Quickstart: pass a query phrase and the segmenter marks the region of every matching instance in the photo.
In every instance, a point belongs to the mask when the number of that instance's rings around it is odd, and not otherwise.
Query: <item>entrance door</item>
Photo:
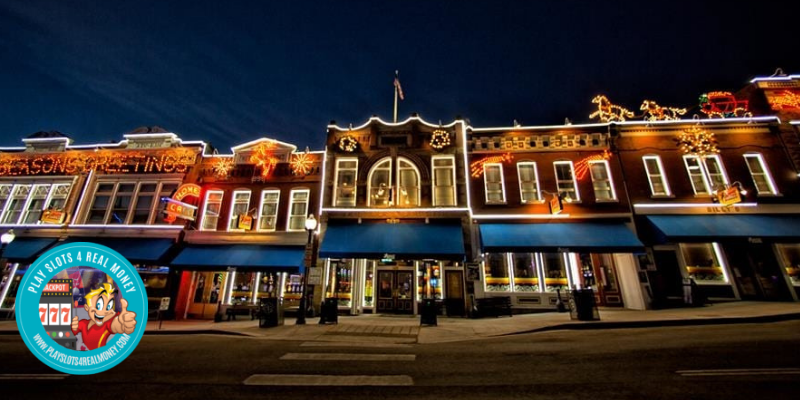
[[[413,314],[413,271],[378,270],[378,282],[377,313]]]
[[[783,301],[792,301],[791,294],[784,278],[780,270],[780,266],[771,245],[760,243],[750,243],[748,250],[748,256],[755,278],[755,282],[764,300]]]
[[[445,270],[445,277],[446,286],[445,293],[445,300],[447,315],[450,316],[465,316],[465,306],[463,280],[463,272],[454,270]]]
[[[187,315],[188,318],[206,319],[213,319],[218,307],[218,303],[222,301],[221,297],[224,278],[224,272],[196,272],[194,277]]]

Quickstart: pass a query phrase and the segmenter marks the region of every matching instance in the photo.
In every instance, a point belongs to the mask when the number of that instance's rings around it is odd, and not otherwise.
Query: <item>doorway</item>
[[[221,294],[221,288],[223,287],[225,274],[224,272],[196,272],[194,275],[187,312],[187,318],[202,319],[213,319],[218,310],[218,303],[222,301]]]
[[[445,270],[445,277],[446,286],[445,293],[445,299],[446,311],[448,316],[465,316],[465,306],[464,289],[463,272],[460,270]]]
[[[378,284],[376,311],[378,313],[413,314],[413,299],[414,277],[413,270],[378,270],[377,275],[378,275],[377,286]]]

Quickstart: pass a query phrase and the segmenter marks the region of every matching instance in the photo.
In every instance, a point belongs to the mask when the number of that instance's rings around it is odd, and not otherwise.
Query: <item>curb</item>
[[[490,336],[493,337],[499,337],[560,330],[586,330],[619,329],[660,327],[694,326],[759,323],[780,322],[794,320],[800,320],[800,313],[790,313],[786,314],[780,314],[763,316],[745,317],[728,317],[693,319],[661,320],[641,321],[605,322],[604,321],[567,323],[528,330],[501,334]]]

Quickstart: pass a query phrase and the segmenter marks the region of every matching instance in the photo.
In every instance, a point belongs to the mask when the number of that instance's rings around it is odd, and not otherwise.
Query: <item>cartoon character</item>
[[[90,319],[79,320],[77,316],[73,318],[71,326],[74,335],[81,334],[83,342],[88,349],[93,350],[105,346],[109,336],[118,333],[129,334],[133,332],[136,326],[135,313],[127,310],[128,302],[124,299],[120,299],[121,311],[115,312],[115,300],[117,292],[109,283],[103,283],[100,287],[88,293],[85,297],[86,301],[84,307],[88,314]]]

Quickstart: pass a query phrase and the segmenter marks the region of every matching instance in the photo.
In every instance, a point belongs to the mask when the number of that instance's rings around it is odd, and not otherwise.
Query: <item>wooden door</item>
[[[463,272],[456,270],[445,270],[445,281],[446,285],[445,290],[445,300],[447,315],[450,316],[465,316],[465,300],[464,291]]]
[[[394,299],[395,275],[394,271],[379,270],[377,276],[378,276],[377,285],[377,296],[376,313],[392,313],[395,309]]]

